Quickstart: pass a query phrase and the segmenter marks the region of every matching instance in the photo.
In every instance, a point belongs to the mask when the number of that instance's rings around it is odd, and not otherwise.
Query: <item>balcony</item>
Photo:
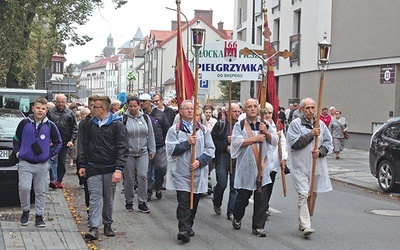
[[[290,49],[292,53],[292,55],[290,58],[290,66],[294,65],[292,64],[296,62],[297,62],[297,65],[300,65],[300,50],[301,34],[296,34],[291,36],[290,37]]]

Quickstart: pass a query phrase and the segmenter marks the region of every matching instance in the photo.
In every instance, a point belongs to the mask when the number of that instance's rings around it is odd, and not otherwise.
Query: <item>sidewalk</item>
[[[15,249],[53,249],[59,250],[66,249],[88,249],[75,223],[61,189],[48,191],[45,214],[46,228],[36,228],[34,224],[34,206],[31,207],[31,216],[28,226],[21,226],[19,221],[21,215],[21,211],[19,207],[12,207],[0,208],[0,249],[12,250]],[[368,159],[368,151],[345,149],[340,155],[340,159],[336,159],[334,154],[328,155],[328,161],[329,171],[331,179],[369,190],[381,192],[377,180],[370,173]]]
[[[358,187],[367,189],[373,191],[379,192],[383,192],[380,188],[377,179],[371,175],[370,171],[369,162],[369,151],[350,149],[345,148],[340,154],[340,159],[336,159],[334,153],[327,156],[330,179],[342,182]]]
[[[44,217],[46,224],[46,228],[37,228],[34,224],[34,219],[35,213],[34,204],[31,206],[29,222],[28,226],[21,226],[20,221],[21,211],[20,207],[10,207],[0,208],[0,249],[12,250],[17,249],[50,249],[55,250],[70,249],[79,250],[88,248],[79,231],[70,211],[61,189],[53,190],[47,192],[47,197]]]

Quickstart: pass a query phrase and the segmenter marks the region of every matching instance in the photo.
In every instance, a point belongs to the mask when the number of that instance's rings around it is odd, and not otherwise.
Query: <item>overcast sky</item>
[[[133,38],[138,28],[141,29],[143,36],[149,35],[150,30],[170,30],[171,26],[171,20],[176,20],[177,17],[176,12],[166,9],[165,7],[176,8],[176,4],[175,0],[128,0],[128,3],[118,10],[115,10],[111,0],[104,0],[105,4],[104,8],[95,10],[93,15],[88,23],[84,26],[80,26],[76,29],[78,34],[91,36],[93,40],[83,46],[67,47],[65,58],[67,59],[66,65],[73,63],[79,63],[85,60],[93,62],[96,55],[100,55],[107,42],[107,37],[111,34],[114,39],[114,47],[117,49],[127,41]],[[234,0],[181,0],[181,12],[186,15],[189,21],[194,18],[194,9],[209,10],[213,10],[213,24],[216,28],[219,21],[224,22],[224,29],[233,29],[233,18]],[[186,21],[182,15],[182,21]]]

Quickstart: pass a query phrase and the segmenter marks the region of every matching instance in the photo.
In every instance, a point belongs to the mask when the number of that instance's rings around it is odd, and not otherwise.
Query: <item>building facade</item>
[[[395,48],[400,39],[397,35],[400,31],[400,16],[396,14],[400,5],[400,1],[390,0],[384,4],[374,1],[355,0],[351,1],[313,0],[307,1],[295,0],[289,1],[276,0],[267,2],[269,28],[272,32],[271,41],[275,48],[280,50],[289,49],[293,54],[290,59],[278,59],[275,68],[276,83],[281,106],[287,107],[289,103],[307,97],[318,99],[320,72],[317,66],[317,60],[318,42],[322,41],[326,31],[328,40],[332,45],[329,69],[325,72],[322,107],[334,106],[342,112],[342,116],[347,118],[351,137],[346,143],[346,147],[362,149],[368,149],[371,135],[377,127],[393,116],[400,116],[400,80],[395,76],[399,69],[400,59],[400,51]],[[263,2],[255,0],[235,0],[234,39],[250,42],[260,45],[263,41],[262,35],[263,23],[261,10]],[[250,83],[242,84],[242,101],[250,96]]]
[[[82,71],[80,81],[80,88],[86,90],[86,96],[92,94],[107,95],[111,98],[116,99],[119,92],[132,93],[138,95],[144,92],[151,93],[162,93],[166,99],[177,96],[173,85],[175,81],[174,72],[176,56],[177,38],[177,21],[171,21],[171,30],[164,31],[160,30],[151,30],[149,35],[144,38],[139,28],[132,40],[128,41],[119,48],[117,54],[114,56],[104,58],[106,50],[113,45],[111,34],[107,40],[107,45],[104,49],[104,55],[96,59],[94,63],[86,67]],[[190,67],[194,72],[194,53],[192,50],[190,38],[191,34],[191,28],[199,24],[206,29],[206,36],[205,43],[210,43],[220,39],[231,39],[232,30],[224,30],[223,26],[223,22],[218,23],[218,29],[212,25],[212,10],[194,10],[195,18],[185,23],[182,27],[182,42]],[[219,98],[220,92],[217,82],[211,84],[210,95],[201,97],[204,103],[206,99]]]
[[[144,64],[145,73],[145,82],[149,83],[147,90],[151,93],[158,92],[162,93],[167,98],[175,97],[176,93],[172,86],[171,82],[174,78],[174,70],[176,57],[177,35],[177,21],[171,21],[171,31],[151,31],[147,40],[146,53]],[[206,30],[205,44],[213,42],[223,39],[224,40],[231,39],[232,30],[224,30],[223,22],[218,23],[217,28],[212,25],[212,10],[194,10],[195,18],[189,21],[186,25],[182,25],[182,45],[190,67],[194,73],[195,58],[194,51],[191,45],[191,29],[198,24]],[[220,92],[217,81],[210,83],[210,95],[199,95],[200,103],[205,102],[209,99],[219,98]]]

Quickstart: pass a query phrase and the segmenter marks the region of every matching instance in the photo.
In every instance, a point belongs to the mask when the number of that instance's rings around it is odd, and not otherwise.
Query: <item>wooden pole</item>
[[[287,191],[286,182],[285,172],[281,164],[282,158],[282,148],[280,139],[279,137],[278,144],[278,152],[279,158],[281,169],[281,175],[283,191],[284,197],[288,196],[287,195]],[[280,126],[279,119],[278,117],[277,124],[277,129],[278,131],[280,130]]]
[[[315,176],[316,168],[316,164],[317,158],[313,158],[312,172],[310,188],[308,200],[308,205],[310,216],[312,216],[315,202],[314,196]],[[318,102],[317,107],[318,105],[317,112],[317,118],[315,127],[319,128],[320,124],[320,113],[322,101],[323,86],[324,80],[324,70],[321,70],[320,84],[319,89]],[[314,152],[318,149],[318,144],[319,140],[318,136],[315,136]]]
[[[232,133],[232,116],[231,112],[232,92],[232,81],[228,81],[229,87],[229,101],[228,112],[229,130],[229,134],[231,137]],[[232,159],[233,158],[229,157],[230,161],[230,166],[229,170],[230,174],[233,174],[232,163]]]
[[[196,49],[196,54],[195,75],[195,83],[193,96],[194,98],[193,104],[194,108],[193,115],[193,126],[192,135],[194,136],[196,135],[197,117],[197,112],[198,92],[198,74],[199,69],[198,68],[199,60],[198,53],[198,49]],[[194,170],[191,170],[191,178],[190,199],[190,209],[193,209],[194,193]],[[196,144],[193,144],[191,148],[191,161],[192,165],[195,161],[196,159]]]
[[[265,122],[265,117],[266,109],[265,111],[266,103],[267,83],[267,79],[268,63],[267,54],[264,54],[262,78],[261,88],[259,100],[260,108],[260,117],[261,122]],[[257,167],[258,172],[257,177],[257,192],[262,192],[262,179],[263,169],[262,162],[263,164],[262,153],[262,148],[263,144],[261,141],[259,144],[258,164]]]

